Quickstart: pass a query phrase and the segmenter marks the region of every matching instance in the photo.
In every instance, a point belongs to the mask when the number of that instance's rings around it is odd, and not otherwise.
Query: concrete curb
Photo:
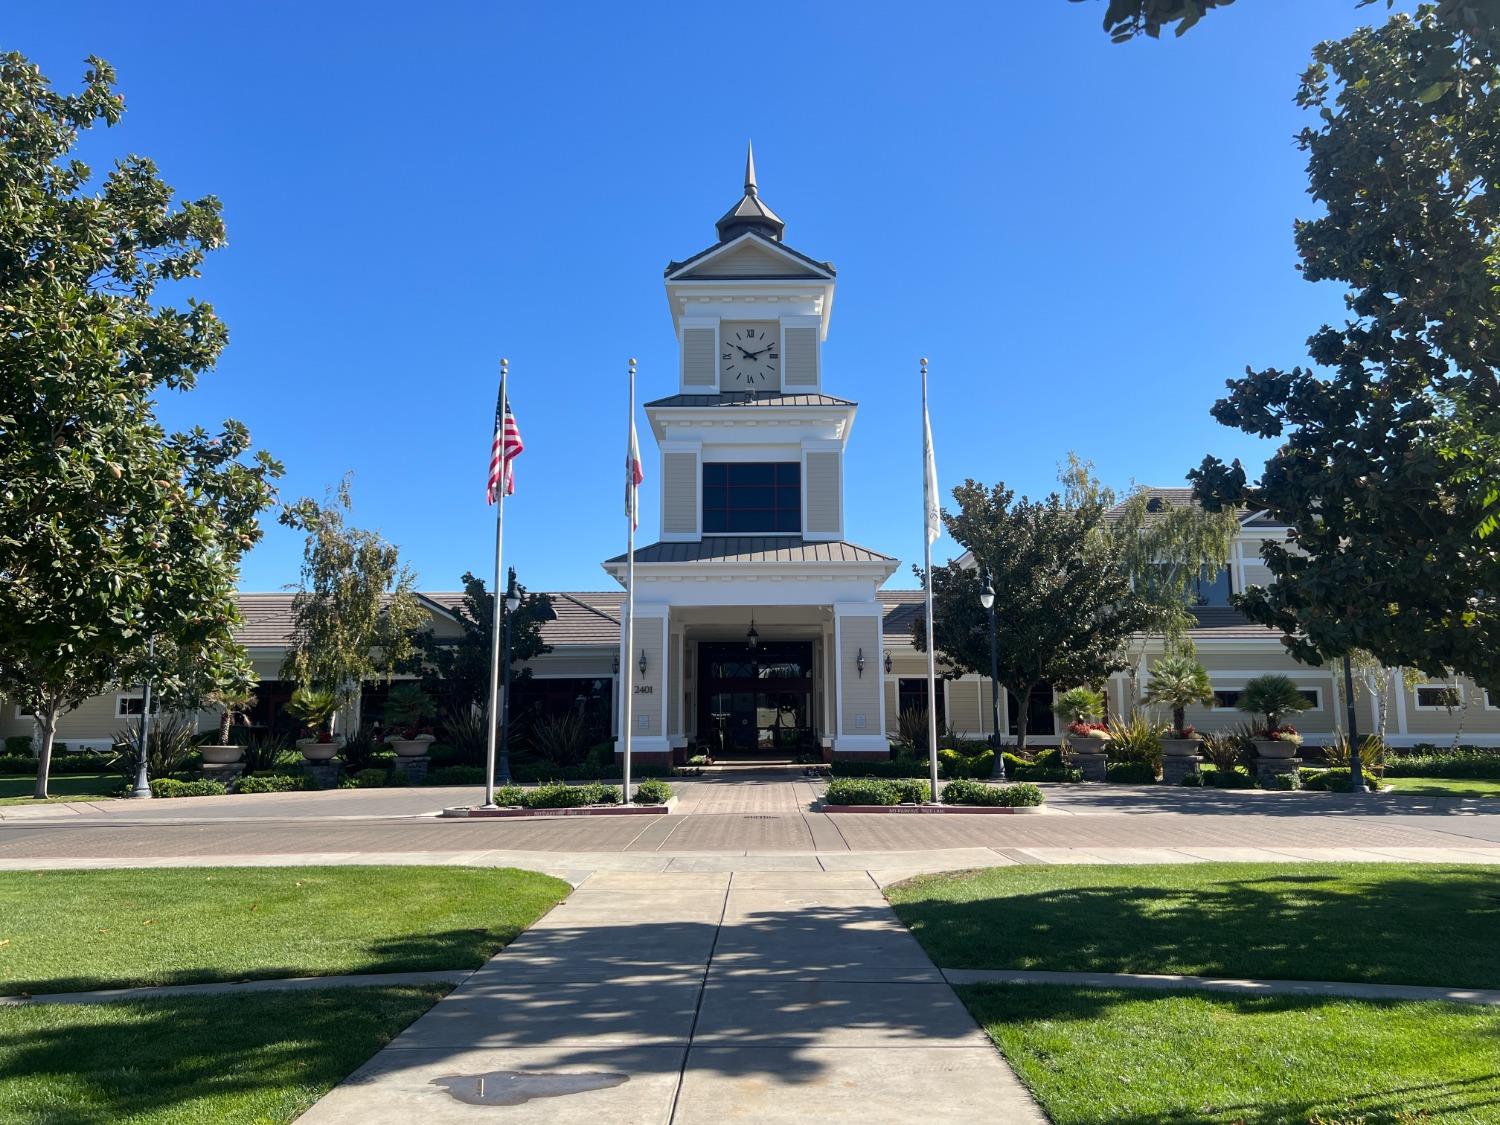
[[[475,970],[455,970],[375,974],[350,974],[320,977],[286,978],[182,985],[150,986],[119,989],[0,997],[0,1007],[45,1004],[85,1004],[183,996],[227,994],[274,991],[299,991],[332,988],[366,987],[446,983],[457,984],[467,979]]]
[[[1044,806],[994,806],[927,804],[916,805],[908,804],[890,806],[878,805],[830,805],[825,801],[819,803],[815,811],[836,815],[849,814],[944,814],[949,815],[1042,814],[1048,811]]]
[[[1065,985],[1075,987],[1126,988],[1149,990],[1185,990],[1235,993],[1243,995],[1276,995],[1349,998],[1370,1000],[1437,1001],[1500,1007],[1500,990],[1467,989],[1427,986],[1287,980],[1261,980],[1161,974],[1130,974],[1012,970],[950,970],[940,970],[950,985],[989,983]]]

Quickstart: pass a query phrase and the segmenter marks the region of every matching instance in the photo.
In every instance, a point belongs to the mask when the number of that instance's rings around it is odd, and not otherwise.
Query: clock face
[[[720,352],[721,386],[723,390],[754,390],[780,388],[780,360],[779,325],[774,322],[722,322],[720,330]]]

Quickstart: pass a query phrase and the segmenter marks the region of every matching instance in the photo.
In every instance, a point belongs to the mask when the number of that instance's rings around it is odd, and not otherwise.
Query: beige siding
[[[851,616],[839,618],[840,642],[839,674],[843,732],[847,735],[877,735],[881,734],[879,713],[881,677],[879,667],[880,655],[878,647],[878,619],[873,616]],[[857,670],[856,658],[862,648],[866,664],[862,677]]]
[[[633,650],[630,656],[634,689],[632,729],[635,736],[651,737],[663,735],[661,718],[663,690],[664,644],[665,619],[653,617],[638,617],[634,627]],[[647,671],[643,677],[640,672],[638,663],[643,649],[647,657]]]
[[[683,331],[682,356],[682,380],[686,387],[714,387],[717,383],[718,366],[715,351],[716,330],[710,327],[685,327]]]
[[[695,533],[698,525],[697,454],[691,451],[664,451],[662,455],[662,487],[663,491],[662,528],[663,533]]]
[[[807,532],[839,533],[841,529],[839,496],[840,492],[840,454],[836,452],[809,452],[806,457],[807,468],[806,493],[806,528]]]
[[[739,277],[779,277],[794,273],[811,273],[803,269],[798,269],[784,257],[769,250],[751,241],[689,273],[692,278]]]
[[[893,736],[898,732],[899,716],[898,709],[899,701],[897,680],[888,677],[884,682],[886,725],[888,735]]]
[[[966,678],[948,682],[944,688],[947,704],[947,722],[958,735],[971,737],[979,735],[981,730],[981,701],[979,692],[980,682],[977,678]]]
[[[1307,710],[1289,721],[1301,732],[1318,738],[1334,730],[1334,715],[1336,704],[1331,670],[1297,663],[1281,651],[1268,648],[1259,652],[1218,653],[1200,648],[1197,655],[1208,671],[1214,689],[1241,690],[1249,680],[1268,673],[1286,675],[1300,687],[1315,689],[1319,692],[1319,707]],[[1205,732],[1229,730],[1254,720],[1254,716],[1240,710],[1203,707],[1193,707],[1186,710],[1186,722]],[[1156,708],[1164,720],[1170,717],[1164,709]]]
[[[1245,586],[1270,586],[1272,579],[1271,571],[1262,562],[1246,560],[1243,569]]]
[[[817,328],[809,326],[788,327],[783,329],[783,385],[787,387],[805,387],[818,385],[818,353]]]
[[[682,644],[680,638],[669,636],[670,652],[668,675],[669,684],[668,707],[669,733],[679,734],[683,733],[682,718],[683,672],[681,654]]]

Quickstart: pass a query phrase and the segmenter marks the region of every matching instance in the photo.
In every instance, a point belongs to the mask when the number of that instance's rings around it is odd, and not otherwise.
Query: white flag
[[[927,541],[931,543],[936,541],[942,533],[943,527],[941,517],[937,478],[930,424],[924,392],[924,491]]]
[[[639,451],[635,422],[633,414],[630,423],[626,465],[626,480],[625,511],[631,522],[632,529],[638,528],[637,493],[638,487],[643,480],[643,471]]]

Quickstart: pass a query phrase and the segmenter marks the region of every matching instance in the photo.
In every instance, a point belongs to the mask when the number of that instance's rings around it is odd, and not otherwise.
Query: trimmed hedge
[[[912,778],[893,779],[875,778],[836,778],[830,781],[825,796],[825,803],[829,805],[876,805],[891,806],[904,803],[923,803],[931,800],[931,787],[928,781]]]
[[[1179,781],[1179,786],[1186,787],[1193,787],[1202,788],[1205,783],[1202,772],[1191,772],[1183,775]]]
[[[870,778],[903,779],[926,774],[931,766],[926,758],[903,756],[886,761],[834,761],[831,766],[831,775],[836,778]]]
[[[1024,783],[1001,786],[989,785],[976,780],[958,779],[946,785],[941,796],[944,804],[959,805],[1009,807],[1032,807],[1041,805],[1044,800],[1042,791],[1033,784]]]
[[[64,743],[54,744],[54,753],[50,767],[50,775],[83,774],[108,772],[114,760],[114,755],[90,751],[64,752]],[[8,752],[0,756],[0,774],[16,774],[35,777],[39,760],[28,753],[17,754]]]
[[[584,807],[590,805],[616,805],[622,802],[619,788],[599,782],[578,785],[554,781],[529,790],[517,785],[500,786],[495,792],[496,805],[539,809]]]
[[[154,798],[171,798],[226,795],[227,790],[223,783],[211,780],[184,781],[169,777],[153,779],[149,784]]]
[[[240,793],[275,793],[305,790],[308,786],[305,778],[297,776],[273,774],[243,777],[236,783],[235,792]]]
[[[1385,775],[1392,777],[1438,777],[1468,779],[1500,779],[1500,749],[1487,749],[1468,747],[1441,749],[1427,744],[1405,752],[1387,749]]]
[[[1300,787],[1309,790],[1348,793],[1353,791],[1352,771],[1346,768],[1312,769],[1303,767],[1299,772]],[[1380,781],[1371,775],[1365,775],[1365,784],[1369,791],[1376,792],[1380,791]]]
[[[1132,784],[1156,783],[1157,779],[1156,768],[1149,763],[1141,761],[1110,762],[1106,768],[1106,780],[1113,783]]]
[[[644,805],[658,805],[665,804],[674,795],[670,784],[659,779],[648,779],[643,781],[637,786],[636,791],[632,798],[632,803]]]
[[[448,786],[483,785],[485,781],[485,771],[483,766],[461,765],[451,765],[429,769],[423,784],[430,786]]]
[[[1237,766],[1233,771],[1223,772],[1210,766],[1200,768],[1205,786],[1230,789],[1242,789],[1255,788],[1255,780],[1245,771]]]

